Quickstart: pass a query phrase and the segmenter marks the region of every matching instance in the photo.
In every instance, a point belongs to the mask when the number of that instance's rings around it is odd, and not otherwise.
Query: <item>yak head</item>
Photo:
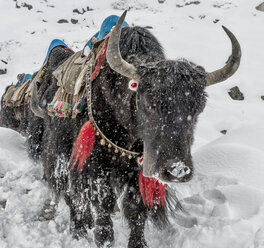
[[[223,27],[232,42],[232,54],[224,67],[208,74],[203,68],[187,61],[183,60],[171,61],[173,60],[166,60],[150,63],[143,63],[136,56],[129,59],[129,63],[123,59],[120,53],[119,46],[121,28],[126,14],[126,10],[111,33],[106,54],[108,63],[113,70],[128,78],[138,82],[137,95],[137,119],[140,137],[143,141],[144,147],[143,173],[145,177],[155,178],[164,182],[187,182],[192,178],[193,172],[193,167],[191,155],[191,147],[195,125],[199,114],[203,111],[206,100],[205,87],[225,80],[236,72],[239,66],[241,55],[240,45],[234,35],[227,29]]]

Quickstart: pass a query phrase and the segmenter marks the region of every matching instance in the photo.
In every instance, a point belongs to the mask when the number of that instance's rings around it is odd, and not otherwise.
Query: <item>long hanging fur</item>
[[[146,177],[143,176],[143,170],[141,170],[139,177],[139,185],[142,198],[145,205],[150,209],[152,209],[154,205],[157,205],[163,207],[165,203],[166,191],[166,185],[163,184],[159,182],[155,179]]]
[[[70,160],[73,161],[73,158],[75,158],[70,169],[70,170],[74,169],[78,161],[77,172],[81,172],[84,166],[85,162],[90,156],[93,150],[94,145],[95,141],[95,137],[96,137],[94,128],[91,122],[87,121],[82,127],[76,140],[72,149],[72,152]]]

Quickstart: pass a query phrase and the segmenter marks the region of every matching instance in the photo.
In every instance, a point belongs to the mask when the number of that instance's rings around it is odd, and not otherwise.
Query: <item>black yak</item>
[[[27,124],[27,120],[25,117],[26,113],[24,112],[26,111],[24,103],[27,88],[30,83],[32,75],[23,73],[17,75],[18,81],[16,85],[11,85],[7,86],[4,93],[1,98],[0,124],[0,126],[12,129],[17,131],[25,135]]]
[[[239,66],[241,54],[239,43],[231,32],[224,28],[232,43],[232,54],[224,67],[214,72],[208,73],[201,67],[184,60],[166,60],[161,46],[155,37],[146,29],[139,27],[121,27],[125,17],[125,12],[116,25],[109,38],[106,56],[107,60],[101,68],[100,72],[92,82],[88,75],[86,82],[87,92],[86,109],[73,119],[48,116],[46,105],[38,103],[49,103],[57,91],[56,79],[52,78],[50,86],[40,100],[33,94],[32,109],[35,114],[44,118],[45,125],[43,138],[44,144],[43,159],[45,176],[51,187],[58,195],[62,194],[70,209],[71,224],[70,228],[75,237],[86,237],[88,228],[94,227],[94,238],[98,247],[111,247],[114,240],[113,224],[111,218],[118,196],[123,192],[122,210],[131,230],[128,243],[128,248],[147,247],[144,235],[145,221],[149,215],[156,225],[161,228],[168,224],[168,209],[174,209],[170,201],[178,201],[174,196],[170,199],[169,190],[165,183],[178,183],[190,181],[193,174],[193,167],[191,155],[191,146],[193,139],[193,134],[198,115],[203,111],[206,101],[205,87],[222,81],[233,75]],[[53,71],[51,66],[46,72],[50,76]]]
[[[29,156],[34,160],[39,159],[42,153],[42,147],[43,125],[44,124],[43,119],[39,117],[34,115],[29,106],[30,92],[24,92],[21,101],[21,105],[15,106],[9,103],[8,106],[4,101],[4,97],[7,91],[12,85],[6,88],[5,92],[1,98],[0,125],[0,126],[13,129],[17,131],[23,135],[27,138],[27,148]],[[52,65],[52,70],[54,70],[69,57],[73,54],[73,51],[62,46],[57,46],[51,50],[50,55],[47,59],[46,66],[49,67]],[[47,84],[41,84],[38,90],[38,95],[43,95],[49,85]],[[30,87],[30,83],[35,81],[35,77],[37,76],[37,72],[34,72],[31,79],[27,87]],[[53,76],[46,74],[44,76],[44,81],[48,83],[52,80],[48,76]],[[18,77],[24,77],[25,74],[18,74]],[[24,78],[20,78],[21,83]]]
[[[27,104],[26,109],[26,114],[25,118],[27,119],[26,133],[27,141],[27,148],[29,156],[34,160],[38,159],[42,157],[43,147],[43,141],[42,141],[44,129],[44,122],[42,117],[37,116],[31,111],[30,104]],[[46,66],[49,70],[54,70],[68,58],[73,54],[73,51],[63,46],[57,46],[52,49],[47,59]],[[42,80],[43,83],[40,84],[38,90],[34,93],[39,96],[43,96],[50,85],[53,75],[51,74],[45,73]],[[48,95],[46,100],[51,101]],[[29,99],[29,103],[32,101]]]

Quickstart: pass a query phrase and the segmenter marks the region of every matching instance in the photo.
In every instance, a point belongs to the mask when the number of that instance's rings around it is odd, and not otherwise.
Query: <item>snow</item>
[[[127,22],[132,25],[151,26],[151,31],[161,42],[169,59],[185,58],[205,67],[207,71],[212,71],[223,66],[231,51],[230,41],[220,26],[224,25],[234,33],[240,42],[242,51],[242,58],[240,67],[236,74],[225,82],[207,88],[208,98],[206,108],[199,118],[193,148],[195,175],[190,183],[173,185],[182,204],[191,216],[179,218],[168,230],[160,231],[154,230],[149,222],[145,232],[149,247],[216,248],[260,248],[264,247],[264,113],[264,102],[261,98],[264,94],[263,69],[264,55],[263,51],[264,37],[263,33],[264,13],[255,9],[262,1],[258,0],[245,1],[241,0],[199,0],[200,4],[184,5],[191,1],[177,0],[168,0],[161,4],[156,0],[117,0],[113,1],[97,0],[62,1],[56,0],[27,0],[33,7],[30,11],[27,7],[15,8],[16,4],[20,7],[24,1],[0,0],[1,37],[0,42],[0,69],[7,68],[7,74],[0,76],[0,95],[2,95],[6,86],[16,82],[16,75],[21,72],[32,73],[40,68],[51,40],[55,38],[61,39],[76,51],[80,50],[93,34],[98,31],[104,18],[112,14],[120,15],[124,9],[130,9],[127,15]],[[62,199],[59,203],[54,220],[46,221],[41,220],[43,207],[48,199],[54,199],[43,178],[42,164],[35,164],[27,157],[24,137],[11,130],[0,127],[0,248],[37,247],[95,247],[90,231],[90,241],[72,239],[69,230],[69,210]],[[115,232],[115,247],[126,247],[129,230],[120,213],[113,216]],[[229,89],[238,85],[246,98],[242,101],[233,101],[228,94]],[[87,6],[95,10],[86,12],[82,15],[73,12],[74,9],[85,10]],[[67,19],[69,23],[57,24],[58,19]],[[77,24],[71,24],[71,18],[79,20]],[[222,134],[221,130],[227,130],[226,135]],[[1,60],[9,62],[4,64]]]

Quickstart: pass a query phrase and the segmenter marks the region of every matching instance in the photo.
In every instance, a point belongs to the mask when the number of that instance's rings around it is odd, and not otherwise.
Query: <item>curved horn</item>
[[[231,40],[232,46],[232,53],[224,67],[218,70],[209,73],[208,72],[206,77],[207,85],[208,86],[221,82],[227,79],[233,75],[237,70],[239,66],[241,57],[241,50],[240,45],[238,41],[232,32],[227,29],[226,27],[222,26],[222,27]]]
[[[37,93],[37,86],[35,82],[33,82],[32,92],[30,102],[30,108],[31,110],[37,117],[44,118],[44,112],[38,104]]]
[[[119,43],[122,25],[126,15],[127,11],[125,11],[119,19],[116,25],[111,33],[108,43],[106,55],[107,61],[112,69],[117,72],[126,77],[134,79],[138,81],[140,80],[140,76],[137,74],[137,70],[135,66],[126,62],[122,57],[120,53],[119,47]]]

